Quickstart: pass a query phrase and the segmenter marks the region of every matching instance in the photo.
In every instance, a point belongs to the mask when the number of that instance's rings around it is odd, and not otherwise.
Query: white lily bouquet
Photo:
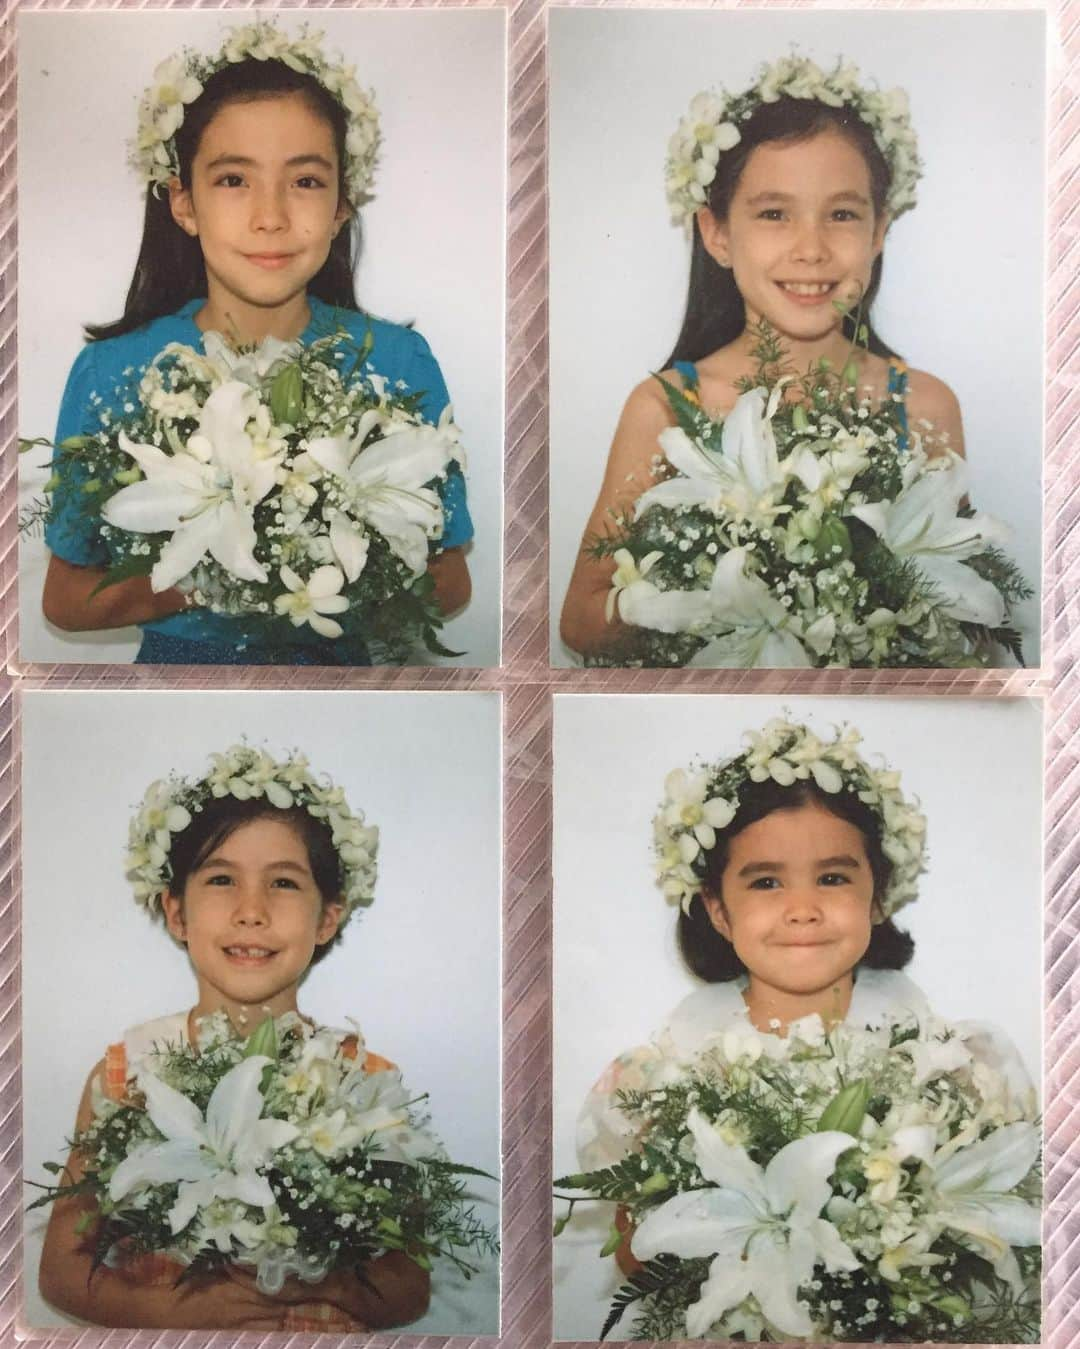
[[[340,1032],[313,1029],[294,1013],[265,1021],[247,1040],[236,1039],[223,1012],[199,1022],[199,1046],[163,1045],[142,1065],[125,1101],[95,1099],[93,1123],[72,1141],[86,1159],[85,1178],[74,1184],[59,1181],[31,1208],[77,1192],[93,1197],[100,1216],[92,1230],[95,1265],[116,1266],[146,1252],[165,1252],[183,1267],[182,1278],[233,1263],[254,1268],[260,1290],[274,1295],[290,1274],[315,1284],[336,1267],[358,1267],[388,1250],[402,1250],[427,1270],[435,1256],[447,1257],[468,1276],[475,1269],[460,1253],[497,1251],[496,1239],[468,1205],[462,1176],[485,1176],[485,1172],[451,1162],[423,1119],[396,1070],[365,1072],[362,1041],[355,1058],[346,1053]]]
[[[1019,1099],[1003,1073],[974,1058],[962,1039],[943,1023],[858,1030],[842,1026],[825,1035],[819,1017],[794,1022],[785,1040],[742,1026],[714,1037],[691,1063],[658,1059],[643,1089],[618,1091],[617,1107],[636,1137],[635,1151],[615,1166],[558,1180],[555,1184],[622,1205],[632,1229],[632,1253],[642,1264],[616,1296],[600,1336],[606,1336],[630,1305],[639,1304],[634,1339],[724,1338],[1036,1343],[1040,1324],[1040,1137],[1033,1100]],[[602,1252],[610,1255],[625,1238],[617,1225]]]
[[[452,655],[436,640],[441,621],[428,571],[429,547],[443,533],[443,508],[436,484],[463,455],[449,407],[436,426],[422,420],[418,395],[393,391],[382,377],[365,370],[372,339],[359,347],[342,331],[307,345],[266,339],[258,347],[234,349],[219,333],[204,334],[205,355],[184,344],[170,343],[147,369],[137,385],[137,400],[128,390],[123,414],[111,415],[98,433],[68,438],[54,449],[59,457],[76,459],[71,476],[81,492],[81,507],[100,524],[112,561],[102,585],[147,574],[155,592],[176,586],[216,613],[254,616],[267,641],[286,640],[291,627],[307,625],[325,639],[339,638],[345,630],[362,635],[378,663],[402,662],[421,641],[438,654]],[[48,504],[23,525],[49,521]],[[61,481],[55,470],[44,490],[50,495]]]
[[[766,324],[756,332],[758,370],[726,417],[715,422],[692,394],[662,382],[678,425],[663,432],[653,470],[662,481],[644,491],[608,533],[591,541],[590,553],[617,563],[607,608],[633,629],[623,645],[595,664],[740,668],[855,667],[959,667],[992,664],[995,645],[1004,646],[1022,663],[1020,636],[1012,625],[1011,607],[1033,592],[999,545],[1009,537],[1005,525],[964,505],[967,488],[965,462],[947,450],[931,455],[917,431],[905,437],[892,396],[879,406],[855,393],[853,365],[838,375],[825,365],[796,380],[784,373],[783,350]],[[794,382],[798,398],[785,396]]]

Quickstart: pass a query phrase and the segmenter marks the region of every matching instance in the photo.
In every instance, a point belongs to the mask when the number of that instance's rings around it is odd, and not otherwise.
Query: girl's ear
[[[728,224],[718,219],[709,208],[704,207],[698,210],[696,217],[703,244],[710,256],[722,267],[727,268],[731,266]]]
[[[888,227],[891,223],[891,217],[887,212],[882,212],[876,218],[872,240],[873,254],[875,260],[882,251]]]
[[[167,930],[178,942],[186,943],[186,924],[184,919],[182,898],[176,896],[169,892],[162,897],[161,901]]]
[[[345,906],[343,902],[337,901],[323,904],[320,918],[316,933],[316,945],[323,945],[332,940],[338,931],[345,913]]]
[[[731,925],[722,898],[716,895],[702,891],[701,899],[713,928],[728,941],[732,941]]]
[[[190,191],[181,184],[180,179],[174,176],[169,179],[167,186],[170,209],[173,219],[184,232],[193,237],[197,236],[198,228]]]
[[[886,916],[876,896],[871,902],[871,908],[870,913],[872,925],[879,925],[886,921]]]
[[[339,200],[337,209],[335,215],[335,222],[333,234],[335,238],[342,228],[347,226],[352,217],[353,213],[352,209],[339,193]]]

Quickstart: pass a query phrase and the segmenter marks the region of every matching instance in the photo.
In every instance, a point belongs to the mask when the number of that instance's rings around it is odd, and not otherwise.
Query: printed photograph
[[[505,16],[500,10],[260,13],[254,18],[217,11],[24,14],[19,25],[19,426],[23,453],[20,501],[20,656],[24,661],[357,666],[396,664],[487,666],[499,664],[504,311]],[[57,207],[57,183],[81,206],[77,218]]]
[[[353,1334],[401,1329],[422,1335],[499,1334],[500,1120],[500,702],[497,694],[323,693],[66,692],[26,692],[23,707],[23,1004],[25,1329],[85,1326]]]
[[[554,748],[554,1338],[559,1339],[1036,1343],[1040,1340],[1041,1111],[1041,706],[1033,700],[653,696],[556,698]]]
[[[554,8],[550,20],[550,468],[552,664],[728,668],[937,668],[1038,666],[1042,496],[1045,206],[1045,15],[1033,12],[747,12]]]

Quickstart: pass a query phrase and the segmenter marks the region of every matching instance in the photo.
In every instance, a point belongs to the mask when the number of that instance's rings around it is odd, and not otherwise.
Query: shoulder
[[[903,973],[893,970],[859,969],[846,1021],[866,1026],[879,1026],[899,1016],[913,1015],[921,1022],[931,1014],[929,1004],[921,989]]]
[[[660,429],[673,424],[673,417],[667,395],[665,384],[684,391],[685,382],[675,369],[667,369],[650,376],[634,387],[624,404],[621,422],[631,422]]]
[[[421,359],[434,359],[429,345],[425,338],[413,328],[376,317],[363,311],[329,305],[311,297],[312,328],[317,332],[332,332],[343,328],[356,342],[363,342],[370,333],[373,344],[372,359],[378,369],[388,361],[404,363]]]
[[[962,419],[960,405],[955,393],[947,383],[926,371],[912,369],[907,371],[908,390],[907,403],[909,418],[914,430],[926,431],[930,429],[937,433],[948,433],[951,448],[963,454]],[[918,424],[924,420],[930,427],[923,427]]]
[[[171,342],[184,341],[190,343],[196,339],[198,332],[193,323],[193,313],[204,301],[196,300],[189,303],[176,312],[153,319],[130,332],[88,343],[80,354],[80,359],[93,368],[100,379],[117,384],[124,380],[129,381]],[[112,390],[98,390],[102,394]]]
[[[664,1030],[680,1053],[687,1054],[695,1052],[710,1037],[746,1020],[746,1007],[742,994],[745,982],[742,978],[731,981],[706,985],[687,996],[674,1009],[667,1020]]]

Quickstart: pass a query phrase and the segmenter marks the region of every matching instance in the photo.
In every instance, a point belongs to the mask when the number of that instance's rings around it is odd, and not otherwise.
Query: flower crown
[[[139,105],[138,134],[132,146],[131,164],[147,183],[156,187],[164,185],[180,171],[175,135],[185,118],[185,107],[201,96],[206,79],[224,67],[250,59],[278,61],[298,73],[312,76],[342,105],[348,116],[344,174],[350,200],[356,205],[367,199],[373,179],[379,141],[379,120],[372,93],[363,91],[355,80],[352,67],[330,61],[320,46],[322,34],[302,25],[298,37],[290,37],[265,20],[229,30],[219,52],[207,56],[187,49],[161,63],[154,72],[154,82],[144,93]]]
[[[816,100],[831,107],[848,107],[869,127],[890,168],[891,180],[886,206],[894,219],[916,204],[915,186],[922,173],[915,134],[911,125],[907,93],[898,87],[888,91],[860,87],[858,66],[842,61],[827,75],[809,58],[790,56],[760,68],[756,82],[742,93],[703,92],[696,95],[669,144],[665,173],[666,191],[674,222],[689,226],[696,211],[707,203],[707,188],[715,178],[720,155],[736,146],[741,138],[739,123],[747,121],[763,103],[776,103],[781,97]]]
[[[740,793],[746,784],[773,781],[784,787],[812,779],[820,790],[833,796],[845,790],[856,794],[880,819],[882,850],[892,866],[890,882],[878,902],[886,917],[917,896],[917,878],[924,869],[926,818],[899,791],[900,774],[885,767],[874,768],[857,752],[862,736],[851,726],[838,731],[833,741],[825,742],[805,726],[774,718],[759,732],[747,732],[748,749],[738,756],[691,771],[676,769],[665,780],[666,797],[654,821],[657,879],[667,899],[687,912],[693,898],[702,892],[706,866],[705,854],[715,846],[717,831],[727,828],[740,808]]]
[[[365,825],[363,813],[352,813],[341,788],[326,778],[319,780],[309,771],[307,758],[298,752],[279,762],[266,753],[245,743],[211,755],[212,768],[199,779],[184,779],[175,773],[150,785],[130,826],[125,873],[134,890],[136,901],[153,913],[160,908],[161,898],[169,889],[173,874],[169,858],[174,835],[186,829],[211,800],[230,797],[243,801],[264,798],[272,807],[283,810],[302,808],[328,826],[341,863],[344,910],[342,926],[356,906],[372,902],[377,867],[378,828]]]

